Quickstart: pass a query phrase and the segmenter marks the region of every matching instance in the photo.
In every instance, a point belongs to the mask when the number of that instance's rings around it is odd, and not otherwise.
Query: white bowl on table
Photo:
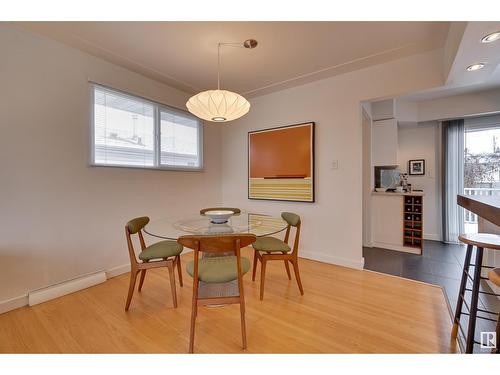
[[[227,222],[231,216],[233,216],[234,212],[229,210],[211,210],[205,212],[204,215],[210,218],[210,221],[215,224],[223,224]]]
[[[386,192],[386,188],[375,188],[375,191],[378,192]]]

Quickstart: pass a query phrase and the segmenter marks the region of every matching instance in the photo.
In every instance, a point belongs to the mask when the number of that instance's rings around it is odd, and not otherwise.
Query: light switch
[[[333,160],[331,164],[331,169],[334,170],[338,169],[339,165],[338,164],[338,160]]]

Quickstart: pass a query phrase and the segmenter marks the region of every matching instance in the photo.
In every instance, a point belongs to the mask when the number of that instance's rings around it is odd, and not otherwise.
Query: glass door
[[[500,195],[500,122],[495,123],[495,121],[485,124],[486,121],[480,121],[477,119],[472,119],[465,122],[464,157],[464,194],[471,196],[496,196]],[[464,228],[466,233],[478,233],[478,217],[470,211],[464,210]]]

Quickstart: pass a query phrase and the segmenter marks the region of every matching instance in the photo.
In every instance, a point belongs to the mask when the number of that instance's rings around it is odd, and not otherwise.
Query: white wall
[[[303,217],[301,255],[310,258],[355,267],[362,267],[362,139],[360,101],[397,95],[442,84],[442,51],[438,50],[365,69],[333,77],[258,97],[251,100],[252,107],[248,115],[232,123],[224,125],[222,137],[223,141],[223,200],[225,204],[267,213],[286,211],[295,211]],[[247,200],[247,131],[297,123],[305,121],[316,121],[316,203],[306,203],[255,201]],[[330,167],[333,160],[338,160],[339,168],[333,171]]]
[[[418,117],[417,121],[421,122],[446,119],[460,118],[464,116],[477,115],[482,114],[500,112],[500,89],[491,90],[476,92],[433,99],[418,102]]]
[[[141,215],[157,218],[197,211],[200,207],[221,204],[220,126],[205,125],[205,172],[179,172],[116,168],[88,167],[89,111],[89,89],[88,78],[114,87],[174,106],[183,108],[188,94],[159,83],[58,43],[3,24],[0,28],[0,48],[2,55],[0,62],[0,213],[0,301],[23,295],[28,291],[94,271],[108,269],[129,263],[123,227],[128,219]]]
[[[422,189],[424,192],[424,239],[441,240],[441,216],[439,198],[439,179],[440,181],[439,165],[440,161],[438,144],[439,140],[437,122],[432,122],[424,125],[422,124],[414,126],[404,127],[399,127],[398,132],[398,143],[399,145],[398,158],[399,167],[402,172],[408,172],[408,161],[416,159],[425,159],[425,175],[421,176],[409,176],[408,181],[412,186],[412,189]]]

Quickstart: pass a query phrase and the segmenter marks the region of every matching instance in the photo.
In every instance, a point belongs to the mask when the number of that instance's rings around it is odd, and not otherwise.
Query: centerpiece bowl
[[[222,224],[227,223],[227,222],[231,216],[233,216],[234,212],[229,210],[212,210],[204,212],[204,215],[210,218],[210,221],[215,224]]]

